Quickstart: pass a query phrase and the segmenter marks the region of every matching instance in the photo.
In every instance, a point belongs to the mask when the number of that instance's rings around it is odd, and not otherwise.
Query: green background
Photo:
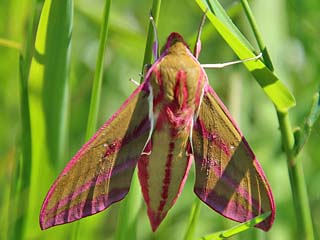
[[[206,70],[211,84],[223,101],[229,108],[254,151],[268,178],[275,197],[277,211],[274,226],[267,234],[255,229],[239,235],[239,239],[255,238],[270,239],[294,239],[299,230],[296,223],[285,156],[282,149],[280,133],[275,109],[258,84],[241,64],[222,69]],[[99,34],[104,1],[75,0],[74,7],[70,75],[66,105],[61,107],[67,109],[65,139],[59,159],[48,160],[47,154],[43,156],[44,165],[51,166],[51,173],[47,174],[46,170],[39,176],[30,176],[40,182],[39,189],[32,189],[28,204],[18,206],[31,213],[27,219],[23,239],[69,239],[74,228],[74,223],[50,229],[42,233],[38,224],[38,214],[45,195],[57,175],[85,141],[86,127],[89,109],[91,90],[99,42]],[[319,89],[320,55],[319,39],[320,5],[319,0],[299,1],[269,0],[270,1],[256,0],[250,2],[263,38],[270,52],[276,73],[295,96],[297,104],[290,112],[293,126],[301,125],[309,111],[313,94]],[[11,234],[6,230],[18,220],[12,215],[17,210],[11,193],[16,185],[15,178],[16,162],[20,159],[22,134],[20,107],[19,50],[4,43],[3,39],[14,41],[23,47],[26,43],[27,23],[32,18],[31,5],[32,1],[24,0],[0,1],[0,190],[0,239],[7,239]],[[137,1],[118,0],[112,2],[109,23],[109,27],[98,123],[99,126],[109,118],[136,87],[129,79],[139,80],[147,37],[148,17],[152,1],[141,0]],[[144,203],[140,204],[141,195],[137,197],[138,218],[137,223],[137,239],[182,239],[188,223],[190,211],[195,197],[193,190],[194,175],[192,167],[188,180],[180,197],[156,233],[151,232]],[[158,29],[160,45],[164,44],[167,36],[174,31],[181,33],[193,49],[198,27],[203,13],[193,0],[162,0]],[[304,171],[316,238],[320,236],[320,159],[320,125],[318,121],[305,148],[300,154],[298,160],[303,162]],[[115,204],[106,211],[94,216],[81,220],[78,232],[78,239],[114,239],[118,218],[119,204]],[[217,63],[235,60],[235,56],[228,46],[215,31],[212,25],[207,21],[202,38],[202,51],[199,58],[201,63]],[[201,210],[196,232],[197,237],[234,226],[236,223],[226,220],[203,204]],[[230,9],[231,17],[247,38],[255,45],[254,39],[242,10],[237,1],[221,1],[226,9]]]

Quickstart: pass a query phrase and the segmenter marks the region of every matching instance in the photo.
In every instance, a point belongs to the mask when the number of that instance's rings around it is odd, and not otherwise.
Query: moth
[[[193,160],[194,161],[196,177],[194,187],[195,194],[208,206],[225,217],[240,222],[245,222],[263,213],[270,212],[270,216],[256,226],[265,231],[269,230],[274,221],[275,207],[272,193],[264,173],[250,147],[225,106],[209,84],[207,75],[203,67],[197,60],[200,50],[200,36],[193,54],[180,34],[173,32],[169,36],[161,54],[151,66],[145,75],[144,80],[128,98],[119,109],[78,152],[70,161],[51,187],[42,206],[40,216],[40,225],[42,229],[74,221],[97,213],[107,208],[112,204],[123,199],[128,192],[135,167],[138,166],[138,174],[152,229],[155,231],[176,201],[184,185]]]

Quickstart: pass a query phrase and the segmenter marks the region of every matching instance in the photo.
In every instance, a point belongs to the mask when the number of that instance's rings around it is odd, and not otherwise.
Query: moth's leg
[[[207,10],[206,10],[203,15],[198,31],[197,37],[194,49],[194,55],[196,59],[198,59],[201,49],[201,35],[204,24],[205,23]]]
[[[143,79],[145,78],[149,70],[152,66],[152,64],[145,64],[143,68],[143,72],[141,73],[139,73],[140,78]]]
[[[145,64],[143,69],[143,73],[139,73],[139,76],[141,80],[142,81],[145,77],[149,69],[151,68],[152,64]],[[138,86],[140,85],[140,83],[134,79],[132,78],[131,78],[128,80]]]
[[[140,84],[140,83],[132,78],[131,78],[128,80],[137,86],[141,85]]]
[[[260,54],[254,57],[241,60],[233,61],[224,63],[208,64],[202,64],[200,65],[204,68],[224,68],[224,67],[237,64],[249,61],[254,61],[260,59],[262,57],[262,53],[260,53]]]

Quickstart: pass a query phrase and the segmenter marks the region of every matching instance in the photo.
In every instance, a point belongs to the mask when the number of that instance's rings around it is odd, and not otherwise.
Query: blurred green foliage
[[[273,189],[277,210],[277,214],[273,228],[266,234],[254,230],[238,235],[240,239],[256,238],[261,234],[267,239],[294,239],[299,229],[296,224],[285,158],[282,149],[276,113],[274,108],[259,86],[241,64],[218,70],[207,70],[211,84],[222,99],[231,110],[262,165]],[[261,32],[272,58],[275,71],[292,91],[297,101],[296,107],[291,110],[292,123],[297,126],[302,124],[309,113],[314,93],[319,90],[320,60],[319,36],[320,4],[318,0],[301,1],[269,0],[252,0],[251,4]],[[21,126],[19,84],[19,49],[6,44],[1,40],[12,40],[23,47],[26,42],[27,23],[32,17],[30,7],[32,0],[0,1],[0,171],[0,230],[0,239],[7,239],[7,234],[5,230],[13,222],[7,222],[12,212],[10,194],[14,166],[21,151]],[[149,20],[148,14],[152,3],[146,0],[134,1],[119,0],[112,2],[99,119],[99,126],[110,117],[136,86],[129,82],[130,77],[138,80],[143,58]],[[59,159],[59,172],[68,161],[84,143],[91,90],[99,41],[99,33],[104,1],[76,0],[74,4],[74,24],[72,36],[71,65],[69,87],[69,117],[67,132],[68,139],[63,159]],[[194,175],[192,169],[187,182],[179,199],[156,233],[152,233],[148,221],[145,206],[140,209],[137,229],[138,239],[181,239],[184,234],[194,197],[193,190]],[[181,33],[192,48],[194,44],[202,13],[196,3],[192,0],[168,1],[162,0],[158,31],[161,46],[170,32],[175,31]],[[318,120],[303,151],[300,154],[298,160],[303,162],[313,219],[316,238],[320,238],[320,160],[320,124]],[[113,239],[116,226],[119,204],[115,204],[110,209],[92,217],[81,220],[79,239]],[[234,54],[218,35],[209,23],[203,31],[200,63],[215,63],[235,60]],[[200,236],[235,225],[209,209],[203,204],[195,236]],[[66,239],[70,236],[72,223],[41,232],[40,228],[28,229],[28,239]],[[248,38],[253,38],[241,8],[236,6],[238,1],[222,1],[226,9],[232,8],[232,18]],[[47,191],[54,180],[54,176],[41,176],[42,185],[46,185],[47,189],[39,189],[39,193]],[[39,194],[38,199],[29,199],[40,203],[45,196]],[[41,206],[30,210],[38,213]],[[30,219],[36,223],[39,219]]]

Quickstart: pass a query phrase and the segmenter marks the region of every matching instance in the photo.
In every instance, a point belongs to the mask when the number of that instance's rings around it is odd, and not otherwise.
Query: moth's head
[[[161,52],[168,51],[171,49],[175,48],[179,48],[188,49],[189,51],[189,47],[180,34],[176,32],[172,32],[167,39],[167,41],[165,45],[163,47]]]

